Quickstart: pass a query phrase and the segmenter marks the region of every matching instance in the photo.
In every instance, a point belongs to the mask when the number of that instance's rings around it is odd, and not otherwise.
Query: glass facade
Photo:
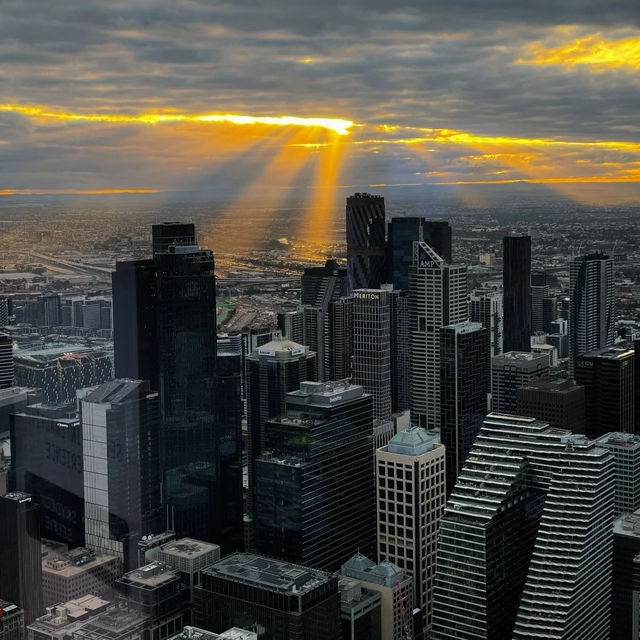
[[[348,270],[349,285],[351,290],[366,288],[378,289],[385,278],[386,253],[385,228],[385,205],[383,196],[361,193],[357,193],[347,198],[346,209],[347,266]]]
[[[265,449],[256,464],[255,517],[257,551],[293,562],[335,571],[359,549],[373,554],[375,543],[375,496],[372,437],[372,397],[356,385],[329,383],[323,384],[305,383],[299,392],[288,394],[286,413],[283,417],[267,421]]]
[[[483,328],[479,323],[467,322],[443,327],[440,334],[441,440],[446,449],[447,496],[450,494],[487,413],[487,404],[490,391],[490,342],[488,329]]]
[[[220,633],[232,627],[256,631],[260,640],[335,640],[340,638],[340,600],[337,578],[324,572],[253,554],[233,554],[204,570],[200,587],[196,588],[195,625]]]
[[[153,226],[154,255],[151,260],[118,264],[113,279],[116,370],[120,376],[149,378],[153,388],[159,391],[161,416],[160,457],[163,476],[163,500],[167,506],[170,525],[179,534],[218,542],[225,548],[236,548],[242,525],[239,505],[227,503],[238,498],[242,489],[228,490],[229,483],[241,484],[240,473],[223,477],[223,471],[237,467],[241,452],[236,426],[217,425],[216,394],[217,390],[216,291],[213,253],[196,246],[192,225],[172,223]]]
[[[503,240],[503,286],[504,324],[503,351],[530,351],[531,323],[531,236],[505,236]]]
[[[440,221],[428,220],[423,217],[395,217],[388,223],[387,246],[387,281],[393,284],[394,288],[407,291],[409,286],[408,273],[413,261],[413,241],[424,241],[441,257],[448,263],[452,263],[452,234],[450,224],[446,221]]]
[[[74,405],[54,406],[37,404],[26,407],[23,411],[12,416],[11,432],[12,470],[11,485],[14,490],[23,491],[38,496],[41,508],[41,519],[40,524],[42,537],[68,544],[71,548],[84,545],[84,500],[82,427]]]

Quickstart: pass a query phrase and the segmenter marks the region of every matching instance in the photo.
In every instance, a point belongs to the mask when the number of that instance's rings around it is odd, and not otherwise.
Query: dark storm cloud
[[[524,137],[551,137],[640,140],[637,116],[638,73],[623,70],[597,74],[586,68],[540,67],[514,64],[529,42],[544,40],[564,25],[578,25],[565,39],[598,32],[627,35],[640,26],[637,1],[578,0],[521,2],[517,0],[396,0],[332,0],[314,1],[286,0],[217,2],[209,0],[112,0],[108,2],[81,0],[4,0],[0,4],[0,102],[47,104],[61,109],[130,112],[169,108],[185,112],[228,111],[258,114],[346,117],[366,124],[388,123],[420,127],[453,128],[476,133]],[[13,158],[12,171],[35,171],[39,159],[48,170],[54,153],[76,171],[80,162],[99,173],[99,161],[90,158],[91,149],[116,148],[134,137],[134,129],[75,125],[35,126],[23,117],[4,113],[0,119],[0,153],[5,171]],[[116,153],[101,156],[105,172],[119,170]],[[16,131],[21,131],[23,154],[17,152]]]

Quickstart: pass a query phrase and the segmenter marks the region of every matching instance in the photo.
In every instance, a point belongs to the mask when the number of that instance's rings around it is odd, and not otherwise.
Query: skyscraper
[[[585,387],[577,385],[570,379],[543,376],[531,378],[525,386],[519,387],[516,391],[516,414],[533,417],[549,423],[551,427],[568,430],[574,433],[585,433]]]
[[[266,421],[265,449],[256,462],[256,480],[254,493],[256,546],[258,552],[299,564],[335,571],[359,549],[373,554],[375,546],[375,505],[372,397],[360,387],[346,382],[335,383],[303,382],[299,391],[294,391],[286,395],[286,413]]]
[[[351,290],[367,288],[377,289],[385,278],[385,251],[386,247],[385,238],[385,204],[382,196],[365,193],[357,193],[347,198],[346,207],[346,225],[347,261],[349,284]]]
[[[392,413],[391,376],[392,311],[391,306],[391,296],[395,292],[370,289],[359,289],[354,291],[353,318],[353,380],[373,396],[373,414],[375,418],[389,419]]]
[[[353,339],[353,306],[354,300],[352,296],[340,298],[329,305],[330,361],[331,367],[330,380],[340,380],[351,377],[352,373]]]
[[[243,408],[242,391],[243,363],[242,342],[239,336],[219,336],[217,346],[216,413],[216,426],[223,448],[220,453],[220,473],[224,481],[219,485],[221,489],[213,494],[214,512],[222,515],[222,522],[220,528],[221,539],[225,541],[226,549],[237,550],[242,548],[242,529],[237,525],[242,521],[243,513],[242,484],[242,428]]]
[[[513,351],[504,353],[491,359],[491,391],[492,397],[491,406],[493,413],[500,413],[513,414],[517,413],[517,407],[518,389],[528,385],[532,379],[547,375],[549,371],[549,358],[547,354]]]
[[[441,521],[435,582],[433,640],[456,640],[474,637],[495,640],[554,638],[605,640],[609,637],[613,510],[614,498],[613,456],[583,436],[549,428],[549,424],[530,418],[490,414],[486,419],[448,503]]]
[[[12,386],[14,381],[14,369],[13,344],[11,338],[5,334],[0,334],[0,389],[4,389]]]
[[[609,636],[612,640],[634,638],[637,633],[637,627],[634,634],[634,615],[637,608],[637,594],[634,594],[634,560],[640,552],[640,511],[623,514],[613,522],[613,558],[611,615],[611,635]]]
[[[22,492],[13,492],[0,497],[0,598],[16,604],[24,610],[24,623],[29,624],[43,613],[42,588],[42,566],[40,524],[40,509],[33,495]]]
[[[152,226],[152,250],[154,255],[167,252],[171,246],[178,245],[183,245],[192,246],[197,244],[194,224],[190,223],[172,222],[160,223]]]
[[[348,286],[347,269],[339,267],[335,260],[328,260],[323,267],[313,267],[305,268],[301,280],[301,308],[303,315],[304,337],[303,343],[316,353],[317,379],[322,380],[329,379],[332,367],[331,356],[333,352],[331,347],[332,343],[330,308],[332,304],[348,293]]]
[[[620,432],[633,433],[635,429],[635,352],[632,347],[622,344],[583,354],[575,361],[574,370],[576,381],[585,387],[586,409],[586,434],[593,439],[608,432]]]
[[[441,413],[440,425],[441,441],[446,450],[446,462],[447,496],[451,492],[485,417],[488,412],[488,397],[491,389],[489,331],[480,324],[468,321],[443,327],[440,332],[440,363]]]
[[[40,503],[42,536],[68,545],[72,548],[84,545],[84,492],[82,427],[75,405],[58,405],[36,404],[25,407],[11,417],[11,450],[12,488],[37,496]]]
[[[409,283],[408,273],[413,261],[413,241],[424,241],[439,255],[448,263],[452,263],[452,251],[451,228],[447,221],[429,220],[423,217],[394,217],[388,224],[387,255],[387,281],[393,284],[395,289],[408,291]]]
[[[614,511],[616,518],[624,513],[631,513],[640,508],[640,435],[615,432],[598,437],[595,441],[598,445],[610,451],[614,458],[616,483]]]
[[[445,448],[433,435],[418,427],[411,427],[393,436],[387,446],[376,450],[376,468],[378,557],[387,559],[414,576],[415,606],[420,607],[425,630],[430,630],[438,526],[445,504]]]
[[[157,287],[156,268],[153,260],[138,260],[126,262],[116,262],[116,270],[112,273],[115,377],[149,380],[153,389],[158,389],[159,381],[158,364],[159,366],[157,314]]]
[[[606,254],[596,253],[575,258],[570,264],[570,291],[569,338],[570,372],[573,374],[576,361],[584,354],[613,344],[615,339],[615,310],[613,261]]]
[[[424,242],[415,242],[413,260],[409,276],[410,294],[409,298],[411,361],[411,413],[416,425],[431,429],[440,428],[440,329],[444,326],[465,321],[468,313],[467,304],[467,271],[464,265],[449,265]]]
[[[525,352],[530,350],[531,323],[531,236],[505,236],[503,240],[503,285],[504,307],[504,327],[503,348],[504,352],[513,351],[521,351]]]
[[[85,533],[87,546],[98,552],[120,557],[126,571],[137,567],[138,543],[143,535],[160,532],[165,525],[161,505],[159,451],[160,426],[158,393],[150,391],[148,381],[116,380],[102,385],[85,396],[81,402],[84,463]]]
[[[282,312],[278,312],[277,317],[277,323],[283,337],[294,342],[300,343],[304,343],[304,312],[301,310]]]
[[[493,289],[479,289],[474,291],[470,294],[469,315],[469,320],[473,322],[477,322],[481,323],[483,327],[489,330],[491,351],[491,356],[500,355],[503,351],[503,296],[501,292]]]
[[[299,389],[301,382],[315,380],[315,354],[308,347],[283,339],[272,341],[260,347],[246,357],[248,456],[249,493],[248,500],[249,514],[253,512],[253,491],[255,487],[255,461],[265,448],[265,423],[270,418],[284,415],[286,410],[285,400],[288,393]]]
[[[151,388],[159,391],[161,420],[160,457],[163,475],[163,498],[178,534],[214,541],[227,549],[226,532],[241,528],[241,521],[229,521],[228,516],[241,510],[230,504],[219,510],[221,496],[229,495],[226,488],[231,480],[220,473],[228,458],[236,460],[239,452],[231,449],[227,433],[216,426],[216,298],[213,253],[197,246],[192,224],[167,223],[153,226],[153,257],[149,260],[117,264],[113,280],[115,350],[117,376],[151,381]]]
[[[532,333],[545,331],[544,326],[544,301],[549,295],[549,286],[547,282],[547,277],[544,271],[531,272],[531,331]]]

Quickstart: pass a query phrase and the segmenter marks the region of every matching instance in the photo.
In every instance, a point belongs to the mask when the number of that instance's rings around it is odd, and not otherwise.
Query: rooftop
[[[98,386],[84,397],[84,402],[96,404],[106,404],[126,402],[126,401],[140,398],[141,395],[149,391],[149,384],[147,381],[128,379],[116,379],[104,383]]]
[[[623,514],[614,521],[613,528],[614,534],[637,538],[640,538],[640,508],[633,513],[627,513]]]
[[[93,551],[80,547],[59,555],[45,558],[42,565],[42,571],[66,578],[71,578],[99,566],[110,563],[116,563],[118,559],[114,556],[106,555],[98,555]]]
[[[600,349],[592,351],[581,356],[581,358],[595,358],[613,360],[623,360],[634,355],[634,348],[627,345],[616,345],[612,346],[604,347]]]
[[[261,357],[274,357],[280,359],[286,359],[300,355],[308,355],[311,353],[308,346],[302,345],[287,339],[279,338],[271,341],[255,349],[248,357],[252,358]]]
[[[106,351],[104,345],[93,347],[78,343],[67,343],[57,342],[44,345],[38,345],[14,350],[14,358],[22,360],[28,360],[41,363],[52,361],[65,356],[74,356]]]
[[[155,561],[127,573],[121,579],[145,586],[152,587],[156,587],[164,583],[175,579],[177,575],[173,569],[167,565],[159,561]]]
[[[483,328],[482,323],[469,321],[462,322],[445,326],[444,329],[451,330],[458,334],[467,334],[482,330]]]
[[[615,432],[611,432],[603,435],[595,440],[598,444],[607,448],[616,447],[630,449],[636,449],[640,448],[640,435],[629,433]]]
[[[516,363],[523,362],[521,363],[536,362],[544,362],[548,364],[549,359],[547,354],[542,354],[530,352],[510,351],[499,355],[492,357],[492,364]]]
[[[219,545],[190,538],[184,538],[172,541],[162,545],[159,549],[165,554],[169,554],[176,557],[187,558],[195,558],[220,549]]]
[[[220,560],[204,571],[204,573],[258,586],[267,590],[290,594],[303,595],[312,591],[319,586],[328,582],[332,579],[332,575],[323,571],[249,553],[235,553]]]
[[[583,389],[582,385],[576,385],[574,381],[567,378],[563,378],[547,376],[542,376],[531,380],[521,389],[532,389],[556,393],[565,394],[572,393]]]
[[[348,378],[343,380],[328,382],[319,382],[307,381],[301,382],[300,389],[286,394],[287,402],[297,404],[295,405],[310,404],[332,406],[342,401],[350,400],[364,396],[365,394],[363,387],[352,384]]]
[[[412,456],[419,456],[434,449],[440,443],[437,435],[428,432],[423,428],[412,425],[406,429],[399,432],[391,438],[386,448],[387,452]]]
[[[362,580],[366,582],[379,584],[383,586],[392,587],[403,581],[407,576],[401,568],[394,564],[386,560],[376,565],[366,557],[358,553],[342,565],[341,572],[342,575]]]
[[[170,638],[170,640],[257,640],[257,633],[234,627],[220,634],[190,626],[185,626],[182,632],[177,635]]]

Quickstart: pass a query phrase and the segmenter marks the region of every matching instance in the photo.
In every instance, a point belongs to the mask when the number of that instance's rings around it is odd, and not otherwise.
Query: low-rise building
[[[24,613],[22,609],[16,605],[7,601],[0,599],[0,640],[23,640],[24,618]]]
[[[43,602],[45,606],[49,606],[79,598],[89,593],[102,597],[111,598],[114,583],[120,574],[120,565],[119,560],[116,556],[100,554],[88,549],[80,547],[60,555],[44,558],[42,565]]]

